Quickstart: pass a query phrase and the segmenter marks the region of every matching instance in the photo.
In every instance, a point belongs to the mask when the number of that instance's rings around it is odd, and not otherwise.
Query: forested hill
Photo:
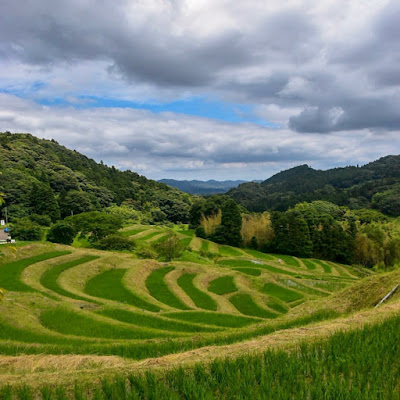
[[[260,184],[254,183],[245,183],[227,193],[237,202],[251,211],[275,210],[284,211],[300,202],[306,201],[323,200],[356,209],[373,207],[389,215],[400,216],[400,156],[390,155],[360,167],[354,167],[336,168],[324,171],[314,169],[305,164],[279,173],[264,181]]]
[[[70,150],[52,140],[39,139],[29,134],[14,134],[7,132],[0,134],[0,192],[5,201],[10,217],[19,218],[31,213],[51,215],[53,220],[57,218],[57,213],[66,216],[75,213],[101,209],[109,206],[113,203],[119,204],[128,201],[131,206],[140,211],[155,211],[160,219],[165,219],[174,222],[186,220],[191,202],[190,196],[166,185],[146,178],[131,171],[121,171],[97,162],[75,151]],[[39,209],[43,203],[53,203],[52,207],[59,208],[53,212]],[[39,196],[46,200],[40,201]]]
[[[246,182],[242,180],[232,180],[222,181],[210,180],[206,181],[194,180],[181,180],[167,179],[163,179],[159,181],[168,185],[176,188],[187,193],[201,195],[222,194],[227,192],[228,190],[238,186],[239,185]]]

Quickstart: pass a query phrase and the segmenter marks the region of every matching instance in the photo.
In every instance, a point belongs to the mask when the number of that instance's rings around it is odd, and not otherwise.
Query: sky
[[[277,172],[303,163],[321,169],[367,163],[388,154],[400,154],[400,2],[379,0],[278,0],[67,0],[0,0],[0,131],[28,132],[41,138],[53,139],[94,159],[124,170],[130,169],[153,179],[265,179]]]

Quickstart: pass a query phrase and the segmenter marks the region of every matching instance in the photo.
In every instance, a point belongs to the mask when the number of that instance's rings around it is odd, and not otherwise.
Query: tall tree
[[[29,195],[30,205],[32,212],[36,214],[43,215],[47,215],[54,221],[60,218],[60,209],[57,201],[52,190],[48,184],[34,183],[31,190]]]

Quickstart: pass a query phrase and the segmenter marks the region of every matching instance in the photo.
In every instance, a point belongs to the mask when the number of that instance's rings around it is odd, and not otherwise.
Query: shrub
[[[16,239],[24,241],[38,241],[42,240],[44,232],[43,228],[39,225],[33,222],[27,218],[23,218],[18,220],[12,226],[11,231],[11,235]]]
[[[39,225],[47,227],[51,225],[51,220],[50,216],[47,215],[31,214],[29,217],[31,221]]]
[[[140,259],[155,259],[157,256],[157,254],[155,250],[150,247],[146,245],[142,245],[136,252],[136,253]]]
[[[102,250],[124,250],[133,251],[136,246],[136,242],[128,237],[124,237],[117,234],[112,234],[114,235],[109,235],[98,242],[94,244],[94,247]]]
[[[170,233],[166,240],[154,244],[154,248],[160,257],[165,259],[166,261],[170,261],[174,258],[176,258],[180,256],[184,248],[180,242],[179,238],[175,233]]]
[[[197,237],[205,239],[207,236],[206,232],[203,226],[200,226],[196,228],[195,233],[196,237]]]
[[[59,221],[51,227],[49,231],[47,236],[47,240],[54,243],[58,243],[62,244],[71,245],[76,235],[76,232],[71,223],[64,221]]]

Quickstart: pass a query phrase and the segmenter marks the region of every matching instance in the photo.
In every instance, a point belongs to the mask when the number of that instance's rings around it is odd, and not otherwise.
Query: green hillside
[[[67,149],[53,140],[39,139],[29,134],[12,134],[7,132],[0,134],[0,193],[4,194],[5,205],[11,220],[31,214],[48,215],[55,219],[80,212],[104,209],[113,203],[120,204],[125,202],[138,211],[148,213],[148,218],[175,222],[186,222],[191,201],[190,196],[166,185],[146,178],[131,171],[122,171],[95,161],[75,151]]]
[[[227,193],[237,202],[249,210],[257,212],[268,210],[284,211],[300,202],[320,200],[328,201],[341,206],[347,206],[355,209],[373,207],[386,214],[396,216],[400,216],[400,156],[391,155],[360,167],[354,167],[336,168],[324,171],[314,169],[305,164],[279,173],[260,183],[245,183]]]

